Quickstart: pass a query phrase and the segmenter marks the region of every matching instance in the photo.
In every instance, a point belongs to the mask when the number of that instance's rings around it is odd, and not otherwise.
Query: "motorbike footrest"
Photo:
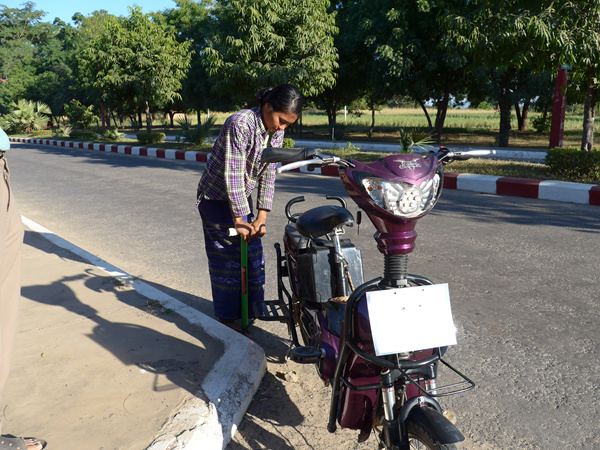
[[[278,300],[268,300],[266,301],[254,303],[254,310],[256,318],[260,320],[269,321],[273,321],[288,322],[289,318],[285,311],[282,309],[280,304]]]
[[[289,354],[289,359],[297,363],[304,364],[314,364],[318,362],[325,357],[325,353],[324,349],[311,346],[300,346],[292,348]]]

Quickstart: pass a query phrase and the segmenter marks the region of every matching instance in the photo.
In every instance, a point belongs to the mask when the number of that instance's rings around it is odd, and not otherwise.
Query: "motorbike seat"
[[[303,236],[313,239],[323,236],[332,232],[337,228],[341,226],[353,226],[354,219],[351,213],[343,207],[331,205],[326,205],[311,209],[303,213],[296,221],[296,227],[299,233]]]

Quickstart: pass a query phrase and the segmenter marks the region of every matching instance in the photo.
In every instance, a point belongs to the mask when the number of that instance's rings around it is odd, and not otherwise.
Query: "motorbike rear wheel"
[[[409,437],[410,449],[413,450],[456,450],[457,447],[453,444],[441,444],[434,434],[421,424],[412,420],[408,420],[406,424]]]

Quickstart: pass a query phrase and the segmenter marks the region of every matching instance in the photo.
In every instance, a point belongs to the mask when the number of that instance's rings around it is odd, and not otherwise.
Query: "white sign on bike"
[[[449,293],[448,284],[431,285],[367,292],[367,303],[375,350],[377,356],[456,345],[456,328],[453,321]]]

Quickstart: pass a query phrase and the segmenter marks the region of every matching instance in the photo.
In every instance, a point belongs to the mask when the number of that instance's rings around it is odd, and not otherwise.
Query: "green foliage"
[[[65,113],[71,124],[75,127],[84,130],[89,128],[93,122],[97,120],[97,117],[94,113],[94,109],[93,104],[87,107],[81,104],[78,100],[74,99],[69,104],[64,106]]]
[[[16,102],[12,102],[10,106],[11,110],[4,118],[8,130],[13,133],[25,133],[30,131],[43,129],[48,124],[48,118],[51,114],[50,108],[42,103],[21,99]]]
[[[39,24],[44,14],[40,11],[35,11],[32,3],[28,3],[29,7],[20,8],[10,8],[5,5],[0,5],[0,79],[4,80],[0,84],[0,114],[7,113],[10,109],[11,103],[25,97],[29,87],[35,84],[35,57],[36,47],[34,43],[39,41],[43,34],[42,29],[45,25]]]
[[[121,139],[125,136],[125,133],[120,133],[116,127],[107,130],[102,136],[105,140],[114,141]]]
[[[477,105],[477,109],[488,110],[492,110],[495,108],[487,101],[482,101]]]
[[[295,147],[295,143],[293,139],[289,138],[284,138],[282,145],[282,148],[293,148]]]
[[[95,132],[77,131],[73,131],[69,134],[72,139],[81,140],[95,140],[98,138],[98,134]]]
[[[307,96],[317,95],[335,83],[334,71],[337,67],[337,52],[334,46],[333,37],[337,32],[334,15],[328,11],[330,2],[325,0],[307,0],[290,5],[276,0],[232,0],[218,3],[215,13],[217,20],[214,27],[215,33],[204,52],[207,70],[218,82],[217,86],[221,89],[232,88],[246,99],[260,88],[288,82],[296,85]]]
[[[101,31],[93,35],[88,43],[78,51],[76,57],[82,77],[89,86],[100,90],[109,104],[118,109],[131,109],[130,105],[136,105],[146,112],[147,132],[151,129],[151,109],[180,97],[181,82],[190,64],[189,42],[177,42],[176,31],[167,25],[153,21],[149,15],[144,15],[140,7],[133,7],[128,17],[110,18],[104,22]]]
[[[405,154],[413,152],[415,147],[425,150],[425,146],[432,145],[434,141],[431,134],[427,132],[415,129],[408,129],[400,128],[400,152]]]
[[[549,115],[545,117],[542,115],[535,117],[532,121],[532,125],[536,132],[541,133],[545,133],[549,131],[551,122],[551,116],[549,113]]]
[[[596,183],[600,182],[600,150],[584,151],[573,147],[567,148],[558,147],[547,151],[546,164],[548,168],[548,173],[558,176],[578,181]]]
[[[192,144],[201,144],[206,142],[211,135],[211,129],[214,125],[216,121],[216,116],[212,116],[206,120],[206,121],[195,126],[185,117],[184,119],[178,119],[177,122],[181,127],[183,136],[186,142]]]
[[[160,143],[164,141],[166,135],[163,133],[158,132],[155,132],[151,133],[139,133],[136,135],[137,139],[140,143],[145,145],[147,144]]]
[[[39,138],[37,137],[52,136],[53,133],[52,130],[48,129],[44,130],[32,130],[31,133],[32,137]]]
[[[57,137],[61,137],[66,138],[70,137],[72,132],[72,127],[71,127],[65,126],[67,127],[60,127],[54,130],[53,129],[53,134]]]

